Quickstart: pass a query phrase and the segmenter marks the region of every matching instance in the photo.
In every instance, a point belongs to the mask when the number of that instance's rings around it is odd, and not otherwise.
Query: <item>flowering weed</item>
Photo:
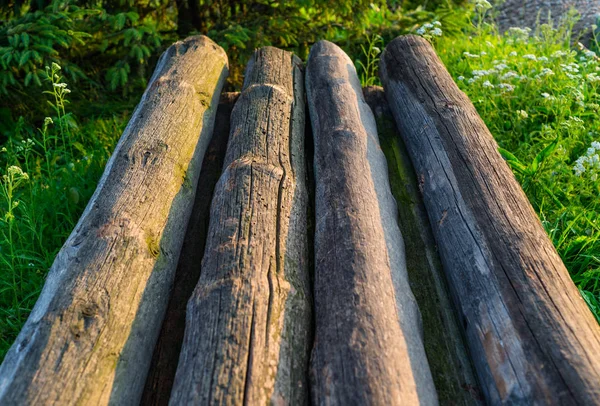
[[[83,127],[79,127],[74,118],[67,111],[69,88],[62,81],[60,65],[54,64],[46,69],[49,87],[47,93],[53,117],[46,117],[40,129],[34,130],[21,119],[17,128],[0,150],[0,270],[0,361],[13,342],[32,308],[43,285],[46,273],[51,265],[58,250],[71,231],[93,192],[110,152],[126,120],[127,111],[121,119],[92,119]]]

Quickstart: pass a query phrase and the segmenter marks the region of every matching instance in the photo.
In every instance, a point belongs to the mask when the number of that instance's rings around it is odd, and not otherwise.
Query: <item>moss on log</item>
[[[423,322],[423,335],[424,345],[440,404],[467,405],[475,405],[482,404],[482,398],[456,313],[452,302],[427,215],[418,187],[418,183],[404,143],[400,137],[390,110],[382,87],[371,86],[363,89],[364,96],[375,117],[381,147],[386,157],[392,193],[398,203],[399,222],[406,248],[406,261],[410,285],[419,306]]]
[[[154,353],[141,404],[147,406],[153,405],[157,406],[168,404],[177,367],[184,334],[186,306],[198,281],[201,269],[200,265],[204,252],[209,221],[210,206],[214,189],[222,169],[229,136],[231,111],[240,93],[223,93],[218,106],[212,138],[203,160],[194,204],[181,251],[168,306]]]

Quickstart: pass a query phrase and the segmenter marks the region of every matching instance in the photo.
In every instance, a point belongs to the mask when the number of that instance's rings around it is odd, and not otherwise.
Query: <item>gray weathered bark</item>
[[[156,405],[167,405],[169,401],[184,335],[186,307],[200,276],[200,264],[203,256],[208,228],[210,206],[214,189],[222,170],[230,129],[230,114],[240,93],[223,93],[218,106],[212,138],[203,160],[194,204],[181,251],[168,306],[154,353],[143,396],[140,404],[145,406]]]
[[[310,347],[311,304],[308,269],[306,172],[304,154],[304,106],[303,77],[300,60],[290,53],[270,47],[257,50],[247,68],[243,90],[232,112],[230,137],[223,173],[216,187],[211,209],[209,232],[199,281],[187,308],[185,335],[170,404],[287,404],[300,405],[306,403],[308,354]]]
[[[375,117],[381,147],[386,156],[392,192],[398,204],[399,224],[405,244],[407,268],[411,289],[415,296],[423,319],[423,334],[425,350],[440,404],[465,405],[481,405],[483,400],[462,332],[455,307],[452,302],[444,273],[412,164],[405,146],[398,132],[382,87],[370,86],[362,89],[364,96]]]
[[[458,88],[428,42],[423,38],[408,36],[395,39],[387,47],[381,58],[381,74],[388,101],[415,167],[441,257],[462,321],[483,392],[491,404],[600,404],[600,328],[579,293],[520,186],[498,152],[496,143],[470,101]]]
[[[94,194],[75,229],[62,248],[52,266],[40,297],[22,331],[0,367],[0,404],[137,404],[141,396],[152,353],[168,300],[168,296],[192,205],[203,155],[211,135],[219,95],[227,74],[227,58],[223,50],[206,37],[198,36],[174,44],[161,57],[151,81],[116,148]]]
[[[585,38],[584,42],[589,42],[592,25],[597,23],[600,13],[600,0],[507,0],[498,5],[498,15],[497,20],[501,31],[505,31],[512,27],[528,27],[534,29],[536,28],[536,23],[544,24],[549,22],[555,25],[566,17],[572,7],[578,11],[580,18],[574,26],[574,35],[577,37],[581,35]]]
[[[423,347],[419,312],[408,282],[403,241],[398,227],[396,203],[391,195],[385,159],[378,143],[376,125],[371,111],[365,102],[355,68],[346,54],[338,46],[322,40],[312,47],[307,66],[306,86],[315,146],[316,217],[315,244],[315,301],[316,335],[311,361],[312,403],[334,405],[363,404],[437,404],[437,397]]]

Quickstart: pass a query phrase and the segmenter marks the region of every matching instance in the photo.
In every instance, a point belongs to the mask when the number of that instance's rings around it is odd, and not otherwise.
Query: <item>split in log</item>
[[[161,331],[156,345],[141,404],[147,406],[153,405],[158,406],[168,404],[184,335],[185,323],[185,309],[188,301],[191,296],[200,276],[200,264],[203,256],[208,228],[210,206],[214,189],[221,172],[224,160],[230,128],[230,114],[240,93],[222,93],[216,115],[213,135],[203,160],[194,204],[181,251],[168,307],[164,319]]]
[[[307,65],[306,81],[307,97],[315,145],[315,278],[314,282],[316,333],[311,360],[311,387],[313,403],[317,405],[378,404],[437,404],[437,397],[423,346],[419,312],[408,282],[403,241],[397,222],[397,207],[390,190],[386,161],[379,145],[374,117],[363,97],[356,71],[350,59],[338,46],[326,41],[320,41],[312,47]]]
[[[407,268],[411,289],[415,296],[423,319],[423,335],[425,349],[440,404],[465,405],[481,405],[483,400],[454,306],[452,302],[427,215],[418,187],[417,179],[405,146],[399,135],[382,87],[370,86],[362,89],[364,96],[375,117],[381,147],[386,156],[392,192],[398,204],[399,224],[405,244]]]
[[[387,47],[381,58],[381,75],[389,104],[414,165],[445,271],[464,326],[473,361],[485,396],[491,404],[600,404],[600,327],[582,299],[523,191],[499,153],[495,141],[466,95],[460,91],[428,42],[423,38],[407,36],[395,39]]]
[[[187,307],[185,335],[171,397],[170,404],[286,404],[301,405],[307,402],[307,370],[311,333],[311,300],[308,269],[306,172],[304,154],[304,108],[303,77],[300,60],[290,53],[270,47],[256,51],[247,68],[243,90],[232,112],[230,136],[223,173],[216,186],[211,208],[209,229],[199,282]]]
[[[223,50],[206,37],[198,36],[175,43],[161,57],[151,80],[108,164],[96,190],[74,230],[58,254],[50,270],[39,300],[0,368],[0,404],[138,404],[141,397],[152,354],[168,301],[168,296],[184,236],[184,230],[191,212],[203,155],[211,136],[216,107],[227,73],[227,58]]]

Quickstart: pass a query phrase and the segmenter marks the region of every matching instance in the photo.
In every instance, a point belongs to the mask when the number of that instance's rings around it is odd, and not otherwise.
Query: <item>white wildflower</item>
[[[584,173],[588,173],[591,180],[596,181],[600,172],[600,157],[597,152],[600,148],[600,142],[596,141],[592,141],[591,146],[587,150],[585,154],[581,156],[577,159],[573,168],[576,176],[580,176],[584,174]]]
[[[560,50],[559,51],[555,51],[551,56],[553,58],[561,58],[567,56],[568,54],[567,52]]]
[[[502,83],[497,86],[503,91],[501,92],[513,92],[515,88],[513,85],[505,83]]]
[[[501,79],[504,80],[508,80],[514,78],[519,78],[519,76],[516,72],[512,71],[509,71],[501,76]]]
[[[530,28],[512,27],[510,27],[507,32],[507,34],[515,40],[521,42],[525,42],[528,40],[531,30]]]
[[[489,1],[485,0],[475,0],[475,7],[477,10],[484,11],[488,10],[488,9],[492,8],[492,6]]]
[[[586,74],[586,78],[589,82],[594,83],[600,82],[600,78],[597,73],[594,72],[587,75]]]

